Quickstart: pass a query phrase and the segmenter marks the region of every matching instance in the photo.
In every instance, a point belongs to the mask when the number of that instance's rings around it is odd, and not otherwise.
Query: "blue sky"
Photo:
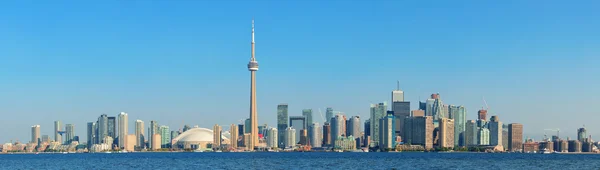
[[[209,1],[59,1],[16,1],[0,3],[0,105],[1,120],[0,142],[18,139],[28,142],[32,125],[41,124],[42,134],[51,134],[54,119],[76,125],[76,135],[86,138],[85,124],[103,114],[116,115],[122,111],[129,113],[130,133],[134,133],[133,124],[136,119],[146,121],[155,120],[174,129],[182,127],[183,123],[211,127],[215,124],[228,125],[248,117],[249,103],[249,74],[246,65],[250,57],[250,24],[253,16],[256,20],[256,52],[260,67],[257,76],[259,122],[274,126],[276,122],[276,106],[280,103],[289,103],[290,115],[300,115],[303,108],[324,109],[329,106],[350,116],[359,115],[366,121],[370,103],[389,101],[397,79],[415,110],[419,99],[423,100],[431,93],[440,93],[445,103],[468,107],[468,119],[475,119],[477,110],[483,106],[483,95],[489,104],[491,115],[498,115],[504,123],[516,122],[524,124],[525,136],[541,138],[547,128],[561,128],[561,134],[575,138],[576,129],[585,124],[590,134],[598,136],[598,109],[594,106],[599,100],[600,50],[600,15],[597,1],[423,1],[417,2],[395,1],[229,1],[225,2]],[[319,114],[315,113],[315,120],[321,121]]]

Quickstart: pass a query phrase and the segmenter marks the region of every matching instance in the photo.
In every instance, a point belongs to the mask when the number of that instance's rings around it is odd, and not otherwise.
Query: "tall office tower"
[[[509,149],[508,148],[508,125],[504,124],[502,126],[502,145],[505,150]],[[559,140],[558,138],[557,140]]]
[[[95,143],[96,145],[96,136],[95,131],[96,123],[94,122],[88,122],[87,125],[87,143],[88,149],[92,149],[91,148]]]
[[[128,127],[128,114],[124,112],[121,112],[118,116],[118,145],[120,149],[126,148],[125,147],[127,143]]]
[[[108,118],[106,114],[102,114],[98,119],[98,141],[99,139],[98,143],[107,143],[103,141],[106,136],[110,136],[108,134],[109,125],[108,127]]]
[[[222,127],[217,124],[215,124],[213,128],[213,143],[212,148],[219,148],[221,145],[221,141],[222,141],[221,137],[222,133]]]
[[[334,115],[333,114],[333,109],[331,107],[327,107],[326,110],[326,122],[330,123],[332,122],[329,122]]]
[[[521,124],[515,123],[511,123],[513,124],[509,124],[508,129],[509,147],[509,151],[520,151],[522,150],[523,138],[523,125]]]
[[[423,117],[412,117],[410,118],[412,126],[412,136],[408,142],[415,145],[420,145],[424,146],[425,149],[429,149],[433,148],[433,132],[434,128],[433,123],[433,118],[430,116],[425,116]]]
[[[313,116],[312,109],[303,109],[302,111],[302,115],[306,117],[307,122],[306,122],[307,124],[307,128],[310,124],[311,126],[313,122],[314,124],[313,120]]]
[[[413,123],[414,117],[410,116],[406,118],[405,117],[403,127],[404,131],[401,139],[404,144],[409,144],[409,146],[412,142],[413,134],[412,135],[413,129]]]
[[[386,115],[387,107],[386,103],[385,102],[383,103],[375,104],[371,104],[370,113],[371,124],[370,125],[371,144],[371,147],[374,147],[378,146],[378,142],[380,141],[380,127],[379,123],[381,118],[382,118]]]
[[[359,138],[361,135],[361,129],[360,117],[358,116],[352,116],[347,122],[347,127],[346,136],[354,136],[355,138]]]
[[[449,112],[452,120],[453,118],[454,120],[454,145],[457,146],[465,146],[465,144],[464,140],[466,128],[465,129],[466,121],[466,116],[467,112],[464,106],[458,106],[450,105],[449,108]]]
[[[286,128],[285,138],[286,137],[285,143],[285,147],[287,148],[296,146],[296,131],[293,127],[289,126],[291,127]]]
[[[30,143],[32,143],[37,144],[40,139],[41,141],[40,134],[40,125],[33,125],[31,128],[31,139]]]
[[[478,143],[478,138],[477,140],[478,134],[478,128],[476,122],[473,120],[468,120],[466,123],[466,125],[464,139],[465,146],[469,147],[476,146]]]
[[[300,130],[306,129],[306,117],[302,116],[289,116],[289,126],[294,128],[295,129],[297,133],[295,133],[296,137],[295,135],[296,142],[300,142]]]
[[[581,128],[580,127],[577,131],[577,140],[583,143],[583,142],[587,142],[587,131],[585,127]]]
[[[446,106],[445,108],[444,105],[441,99],[441,97],[438,92],[437,94],[433,94],[431,95],[431,99],[433,99],[433,104],[431,110],[432,108],[431,114],[433,115],[434,121],[437,121],[441,119],[442,118],[448,118]],[[429,99],[427,102],[429,103]]]
[[[75,139],[75,133],[74,131],[75,129],[73,124],[66,124],[65,127],[65,144],[67,144],[67,145],[72,143]]]
[[[386,116],[380,119],[379,128],[379,138],[380,138],[379,142],[379,146],[380,150],[383,150],[395,148],[395,126],[396,120],[394,116],[394,112],[392,111],[387,111],[387,112]]]
[[[108,124],[107,122],[108,128],[108,136],[110,136],[114,139],[117,139],[117,126],[116,117],[108,117]]]
[[[322,139],[323,137],[323,145],[326,146],[330,146],[332,144],[331,133],[331,126],[329,122],[332,120],[328,120],[328,121],[324,123],[323,128]]]
[[[454,132],[456,131],[454,129],[455,123],[453,119],[443,118],[441,118],[439,123],[440,135],[439,142],[439,146],[443,148],[451,148],[455,146],[454,142],[455,136]]]
[[[278,147],[278,132],[277,128],[267,128],[267,147],[271,148],[275,148]]]
[[[158,134],[153,134],[151,137],[152,140],[150,148],[152,149],[150,150],[156,150],[161,149],[161,138],[162,140],[161,134],[156,133]]]
[[[153,150],[160,149],[161,141],[163,139],[155,139],[157,133],[160,137],[159,126],[157,121],[150,121],[150,124],[148,132],[149,133],[148,136],[150,137],[148,141],[148,144],[152,151]],[[156,141],[160,141],[159,142],[158,144],[153,143]],[[156,148],[155,146],[160,146]]]
[[[304,145],[308,145],[309,141],[308,140],[307,130],[308,131],[307,129],[303,129],[301,130],[300,131],[300,140],[299,144]]]
[[[490,132],[488,128],[479,128],[478,137],[478,145],[483,146],[491,145],[490,144]]]
[[[288,104],[279,104],[277,107],[277,121],[278,139],[279,139],[278,144],[278,148],[285,148],[285,130],[288,126]]]
[[[320,124],[317,122],[314,123],[313,122],[309,129],[310,132],[308,133],[312,136],[309,137],[311,147],[321,147],[322,145],[323,140],[322,139],[322,133]]]
[[[238,146],[237,144],[239,135],[237,127],[237,125],[233,124],[231,124],[230,127],[230,144],[231,148],[237,148]]]
[[[170,142],[171,144],[170,133],[169,126],[162,125],[164,126],[160,126],[159,130],[161,138],[161,148],[169,148]]]
[[[370,136],[371,119],[367,119],[366,121],[365,119],[364,128],[364,137],[367,138],[365,137]]]
[[[492,116],[488,125],[490,132],[490,145],[493,146],[502,145],[502,122],[500,122],[498,116]]]
[[[482,109],[478,111],[478,119],[483,120],[487,120],[487,110]]]
[[[54,121],[54,141],[61,143],[62,142],[62,138],[60,137],[62,137],[59,132],[60,130],[61,132],[61,122],[59,121]]]
[[[252,127],[250,124],[251,124],[251,119],[249,118],[245,120],[244,126],[245,128],[244,133],[251,133]]]
[[[392,110],[396,119],[395,135],[397,136],[401,136],[404,138],[403,133],[404,135],[404,120],[405,118],[410,116],[410,102],[408,101],[404,101],[404,93],[399,87],[399,80],[398,82],[397,89],[392,91]]]
[[[245,129],[245,124],[238,124],[238,135],[241,136],[242,136],[241,140],[242,138],[243,140],[243,136],[245,133],[245,131],[246,127]]]
[[[141,120],[136,120],[135,129],[136,143],[136,147],[140,148],[138,149],[143,149],[145,145],[144,128],[144,122]]]
[[[334,144],[335,144],[336,141],[334,140],[337,140],[338,136],[345,136],[345,130],[344,132],[345,126],[345,119],[343,115],[338,114],[334,116],[330,122],[331,122],[331,143]]]
[[[249,63],[248,64],[248,69],[251,73],[251,85],[250,106],[250,117],[251,121],[250,125],[251,129],[251,134],[250,149],[254,149],[254,146],[258,145],[258,132],[257,128],[258,124],[257,115],[256,94],[256,89],[255,72],[258,71],[259,66],[258,63],[255,58],[255,52],[254,31],[254,20],[252,20],[252,29],[251,54],[251,58]]]

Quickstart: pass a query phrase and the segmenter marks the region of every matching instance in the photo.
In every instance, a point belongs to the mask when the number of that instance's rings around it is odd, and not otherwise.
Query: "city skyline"
[[[158,4],[142,4],[140,8],[127,13],[124,21],[105,21],[119,15],[103,12],[96,20],[76,21],[91,14],[68,16],[54,14],[43,17],[38,12],[28,15],[35,22],[25,23],[19,21],[20,17],[10,16],[4,21],[8,28],[0,28],[0,35],[7,38],[0,50],[5,61],[0,64],[0,77],[8,82],[1,85],[0,112],[11,116],[0,121],[4,125],[15,128],[0,130],[0,142],[17,139],[28,142],[32,125],[40,125],[41,135],[53,136],[53,121],[60,120],[63,131],[67,124],[74,125],[76,135],[84,142],[87,123],[102,114],[114,117],[121,112],[129,112],[130,120],[157,121],[176,130],[186,124],[210,127],[215,124],[226,125],[248,118],[248,103],[247,73],[240,68],[247,60],[247,22],[254,14],[261,27],[260,56],[265,68],[257,80],[258,123],[276,127],[277,104],[289,103],[289,116],[302,116],[302,109],[313,109],[313,121],[323,124],[317,109],[324,111],[327,106],[348,116],[360,116],[363,123],[369,116],[369,105],[386,101],[390,111],[389,92],[396,89],[395,81],[400,81],[400,87],[413,110],[432,93],[441,93],[445,104],[462,105],[467,109],[466,120],[475,120],[478,110],[485,106],[482,100],[484,95],[490,107],[487,117],[497,115],[506,124],[514,122],[523,124],[524,135],[539,140],[548,128],[561,128],[561,136],[576,137],[576,129],[586,125],[589,135],[598,136],[599,125],[594,124],[595,110],[583,107],[598,101],[599,91],[592,86],[599,80],[588,80],[599,72],[595,39],[578,37],[584,35],[593,37],[599,35],[587,29],[597,27],[596,14],[581,9],[561,16],[542,11],[537,14],[521,11],[517,13],[530,17],[527,24],[516,15],[498,16],[503,10],[492,10],[482,16],[471,16],[483,11],[470,9],[461,13],[450,13],[459,7],[435,9],[427,8],[411,17],[409,12],[394,12],[393,7],[420,5],[393,3],[386,7],[379,2],[366,6],[356,13],[332,14],[318,7],[311,7],[317,14],[304,14],[261,8],[264,12],[243,10],[244,3],[232,5],[232,9],[241,10],[218,20],[195,19],[206,13],[182,14],[169,14],[167,18],[183,17],[186,21],[144,20],[123,24],[137,13],[157,9]],[[424,20],[436,18],[425,13],[436,10],[449,13],[447,19],[461,24],[449,24],[442,21],[428,22]],[[499,5],[508,9],[523,10],[536,5],[531,1],[519,5],[501,4],[471,4],[471,6]],[[345,12],[354,12],[361,4],[340,4],[329,2],[324,5],[341,5],[350,8]],[[550,10],[559,9],[565,4],[551,3],[541,8]],[[166,27],[149,28],[143,25],[152,23],[170,25]],[[61,18],[66,20],[52,24],[40,21],[44,19],[56,20]],[[124,28],[105,26],[97,29],[92,26],[125,24]],[[318,14],[328,14],[330,20],[318,20]],[[517,32],[490,28],[519,28]],[[564,108],[575,109],[575,113],[563,113]],[[139,28],[148,28],[146,32],[134,33]],[[564,24],[558,25],[548,21],[553,19]],[[84,14],[77,10],[66,10],[75,14]],[[50,11],[63,10],[59,7],[46,9]],[[183,12],[193,10],[182,5]],[[447,26],[443,31],[431,28]],[[129,126],[129,135],[134,131],[134,126]],[[170,32],[166,29],[175,29],[182,33]],[[462,21],[462,18],[471,19],[473,23]],[[24,13],[13,10],[4,10],[19,14]],[[112,35],[103,29],[115,31]],[[109,45],[127,39],[121,44]],[[398,22],[392,19],[401,16]],[[60,39],[50,34],[67,38]]]

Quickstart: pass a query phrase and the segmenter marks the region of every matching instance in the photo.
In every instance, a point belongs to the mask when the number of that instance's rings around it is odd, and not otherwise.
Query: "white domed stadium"
[[[213,130],[205,128],[191,128],[176,137],[173,141],[175,143],[175,147],[181,149],[188,149],[197,150],[210,148],[209,144],[212,144],[214,138],[213,134],[214,134]],[[222,144],[229,144],[229,139],[226,132],[222,132]]]

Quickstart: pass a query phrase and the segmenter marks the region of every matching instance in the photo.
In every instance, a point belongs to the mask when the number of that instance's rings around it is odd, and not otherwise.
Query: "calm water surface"
[[[490,154],[468,153],[145,153],[109,154],[100,153],[96,154],[24,154],[0,155],[0,169],[287,169],[427,169],[553,169],[600,169],[600,155],[550,154]]]

